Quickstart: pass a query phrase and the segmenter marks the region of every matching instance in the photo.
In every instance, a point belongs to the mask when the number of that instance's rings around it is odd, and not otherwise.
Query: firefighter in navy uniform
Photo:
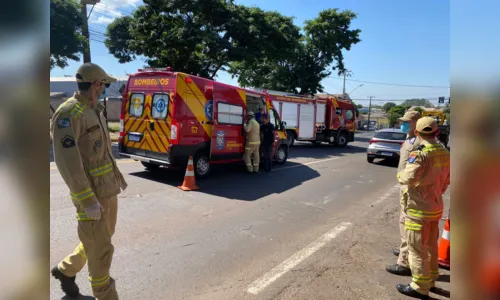
[[[78,234],[80,242],[73,252],[52,268],[51,272],[54,277],[60,281],[62,290],[70,297],[78,297],[79,289],[75,282],[76,275],[88,263],[89,278],[93,293],[97,300],[118,300],[114,280],[109,274],[114,248],[111,242],[111,238],[114,233],[117,217],[117,195],[126,188],[127,184],[118,168],[113,156],[109,133],[102,112],[103,108],[98,102],[99,95],[104,92],[105,86],[117,80],[107,75],[97,64],[85,63],[78,70],[76,76],[79,91],[61,105],[53,115],[50,128],[53,141],[54,155],[55,162],[63,179],[69,188],[71,198],[76,210],[76,216],[78,223]]]
[[[407,134],[407,137],[400,150],[400,158],[397,172],[399,173],[405,169],[410,153],[420,145],[420,138],[417,137],[414,132],[416,127],[417,120],[422,116],[418,111],[409,111],[404,114],[404,116],[398,119],[401,123],[401,131]],[[400,203],[401,210],[400,211],[400,235],[401,241],[400,248],[392,251],[398,257],[397,264],[386,266],[386,271],[393,274],[405,276],[411,276],[411,272],[408,261],[408,249],[406,240],[405,217],[404,204]],[[402,199],[404,190],[405,191],[407,186],[401,186],[400,191],[400,199]]]
[[[396,287],[399,292],[408,296],[421,299],[429,299],[428,295],[435,287],[435,282],[439,276],[438,255],[439,221],[443,213],[444,206],[442,196],[450,184],[450,152],[437,142],[438,126],[435,120],[429,117],[423,117],[417,121],[415,133],[421,139],[421,143],[416,150],[411,152],[404,170],[398,173],[397,177],[400,184],[407,187],[403,194],[402,202],[405,212],[405,220],[406,238],[408,246],[408,258],[412,276],[412,283],[405,285],[399,283]]]
[[[271,172],[272,166],[272,162],[273,146],[275,138],[275,130],[274,125],[270,123],[267,114],[262,114],[262,120],[263,124],[261,126],[260,131],[262,135],[262,142],[261,146],[263,154],[264,162],[264,168],[267,173]]]

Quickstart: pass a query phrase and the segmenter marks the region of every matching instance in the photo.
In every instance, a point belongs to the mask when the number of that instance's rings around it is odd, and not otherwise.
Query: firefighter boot
[[[393,264],[395,265],[390,265],[386,266],[386,271],[393,274],[403,276],[411,276],[412,274],[411,269],[397,264]]]
[[[66,295],[73,298],[77,298],[79,295],[79,288],[75,282],[76,277],[70,277],[66,276],[59,270],[57,266],[56,266],[52,268],[51,272],[52,276],[59,280],[61,284],[61,288]]]
[[[399,292],[407,296],[419,299],[430,299],[430,296],[421,294],[415,290],[408,284],[407,285],[401,284],[397,284],[396,287]]]

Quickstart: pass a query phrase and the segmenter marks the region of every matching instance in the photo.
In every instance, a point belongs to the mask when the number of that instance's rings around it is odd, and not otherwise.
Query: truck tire
[[[339,134],[336,140],[336,146],[341,147],[343,148],[347,146],[348,142],[348,134],[344,131]]]
[[[281,145],[278,149],[276,153],[276,163],[282,165],[285,163],[288,157],[288,147],[284,146],[286,145]]]
[[[367,162],[369,163],[373,163],[374,161],[374,157],[368,157],[367,155]]]
[[[211,164],[209,162],[209,158],[207,153],[205,152],[199,152],[195,154],[195,155],[193,163],[194,167],[194,171],[196,178],[201,179],[208,177],[212,170]]]
[[[287,135],[288,143],[289,147],[292,147],[294,145],[295,137],[295,133],[292,131],[286,131]]]
[[[160,167],[160,165],[146,162],[141,161],[141,163],[147,170],[151,171],[155,171],[159,169]]]

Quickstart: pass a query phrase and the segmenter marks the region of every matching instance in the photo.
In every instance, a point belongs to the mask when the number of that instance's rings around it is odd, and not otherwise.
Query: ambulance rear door
[[[211,144],[210,161],[219,161],[241,159],[244,152],[245,140],[243,125],[245,121],[246,109],[246,96],[244,91],[235,87],[214,83],[213,92],[213,126],[211,140]]]

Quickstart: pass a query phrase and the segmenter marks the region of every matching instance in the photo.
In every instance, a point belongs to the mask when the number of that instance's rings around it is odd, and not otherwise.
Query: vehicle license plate
[[[142,136],[129,134],[128,136],[130,141],[132,141],[136,142],[140,141],[141,137]]]
[[[381,155],[386,156],[391,156],[394,154],[390,152],[381,152]]]

